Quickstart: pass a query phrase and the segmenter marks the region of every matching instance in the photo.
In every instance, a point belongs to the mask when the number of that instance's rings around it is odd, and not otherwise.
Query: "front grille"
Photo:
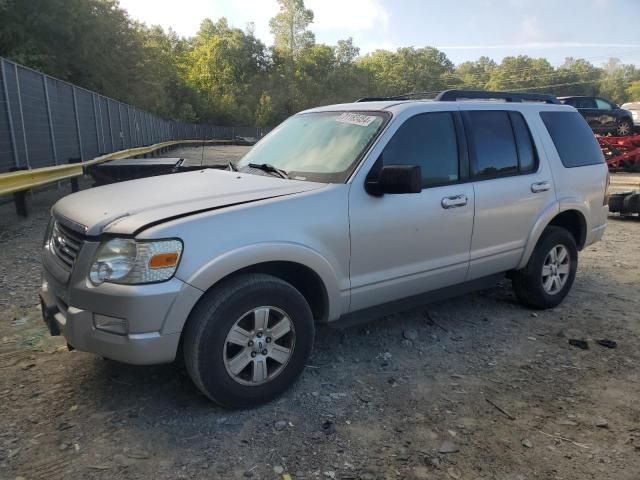
[[[70,272],[73,268],[75,261],[84,241],[83,236],[62,225],[56,221],[53,226],[49,244],[50,249],[65,270]]]

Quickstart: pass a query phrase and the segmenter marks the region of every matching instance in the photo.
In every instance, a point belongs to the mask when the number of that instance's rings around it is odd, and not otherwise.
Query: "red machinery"
[[[610,170],[615,171],[640,171],[640,134],[622,137],[604,136],[596,135],[597,139],[604,154],[605,158]]]

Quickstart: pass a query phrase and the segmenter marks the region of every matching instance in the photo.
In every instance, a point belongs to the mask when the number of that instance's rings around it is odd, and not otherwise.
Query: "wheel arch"
[[[315,321],[318,323],[323,323],[327,321],[329,314],[329,300],[326,286],[320,277],[314,270],[307,266],[297,262],[274,260],[251,265],[236,271],[228,275],[212,286],[211,288],[230,278],[245,274],[254,273],[261,273],[273,276],[282,280],[288,283],[298,290],[305,298],[309,304]]]
[[[520,262],[517,269],[524,268],[528,261],[545,228],[551,225],[561,227],[567,229],[573,237],[579,250],[584,247],[586,240],[588,228],[585,214],[579,207],[571,206],[561,209],[560,205],[555,204],[541,215],[531,232],[528,239]]]
[[[570,232],[574,239],[579,250],[583,249],[586,241],[587,231],[587,225],[585,216],[579,211],[574,209],[570,209],[561,212],[550,221],[548,225],[558,226],[564,228]]]
[[[294,244],[282,244],[262,244],[247,246],[227,253],[210,261],[189,277],[182,280],[202,292],[200,296],[191,306],[189,312],[195,307],[205,293],[231,277],[246,273],[267,273],[288,282],[300,291],[310,304],[316,322],[325,322],[337,319],[347,308],[348,296],[342,294],[337,273],[329,261],[317,252],[305,246]],[[165,332],[181,332],[188,317],[187,315],[171,325],[165,325]]]

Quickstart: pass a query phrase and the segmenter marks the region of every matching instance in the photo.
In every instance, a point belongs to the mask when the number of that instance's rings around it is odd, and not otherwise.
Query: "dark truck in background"
[[[561,103],[572,106],[577,109],[586,120],[593,131],[598,134],[612,134],[618,136],[624,136],[632,134],[634,129],[633,117],[630,111],[621,108],[616,104],[607,100],[598,97],[588,96],[569,96],[565,97],[558,97]]]

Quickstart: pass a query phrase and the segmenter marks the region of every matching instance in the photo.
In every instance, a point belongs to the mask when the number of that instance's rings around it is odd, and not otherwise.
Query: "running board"
[[[347,313],[335,321],[327,323],[331,326],[340,329],[351,327],[377,319],[387,315],[413,309],[430,303],[447,299],[482,289],[492,288],[505,278],[505,273],[501,273],[480,278],[413,296],[352,312]]]

